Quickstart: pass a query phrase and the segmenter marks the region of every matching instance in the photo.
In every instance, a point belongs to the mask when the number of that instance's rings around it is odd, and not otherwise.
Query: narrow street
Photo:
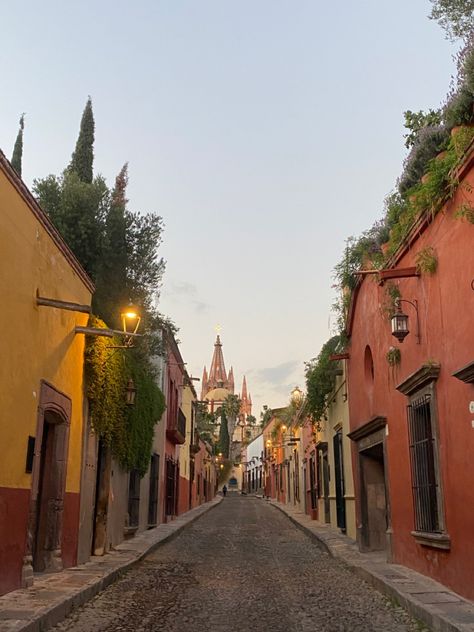
[[[400,608],[395,606],[320,549],[282,514],[261,499],[232,495],[150,556],[122,578],[55,628],[56,632],[141,632],[150,631],[189,632],[227,632],[354,631],[413,631],[422,629]]]

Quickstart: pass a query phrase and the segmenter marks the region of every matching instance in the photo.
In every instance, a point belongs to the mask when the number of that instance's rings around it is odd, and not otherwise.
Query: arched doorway
[[[32,584],[28,579],[32,569],[37,572],[60,570],[62,566],[62,551],[61,547],[65,489],[66,483],[69,431],[71,412],[71,400],[48,383],[42,380],[40,390],[40,399],[38,409],[34,456],[32,475],[32,482],[27,540],[27,549],[24,564],[24,585]]]

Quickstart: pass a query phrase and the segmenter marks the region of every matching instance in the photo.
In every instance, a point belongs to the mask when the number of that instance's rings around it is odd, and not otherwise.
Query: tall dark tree
[[[12,156],[11,163],[17,173],[21,178],[22,172],[22,164],[23,144],[23,140],[24,120],[25,114],[23,113],[20,118],[19,125],[19,129],[15,143]]]
[[[68,170],[77,174],[81,181],[89,184],[93,181],[94,139],[95,125],[91,99],[89,96],[82,116],[79,134],[74,152],[73,152]]]
[[[228,421],[225,412],[221,410],[220,420],[219,443],[219,449],[222,453],[224,458],[229,458],[229,454],[230,440],[228,428]]]
[[[128,162],[122,168],[116,178],[115,185],[111,195],[110,202],[105,221],[105,234],[102,263],[98,271],[97,288],[94,298],[94,311],[99,314],[109,325],[118,326],[117,318],[119,309],[130,299],[130,285],[128,276],[130,260],[127,235],[130,229],[130,215],[127,211],[127,205],[126,190],[128,182]]]
[[[109,191],[104,180],[100,175],[93,179],[93,162],[94,120],[90,96],[82,116],[79,135],[70,165],[60,177],[51,176],[34,182],[34,191],[40,203],[49,214],[62,235],[90,276],[96,281],[101,264],[103,252],[105,218],[109,203]]]
[[[51,176],[35,181],[33,188],[40,204],[48,213],[65,240],[90,276],[96,281],[102,262],[105,218],[109,203],[109,191],[103,178],[98,175],[91,184],[81,181],[77,173],[67,170],[59,177]]]

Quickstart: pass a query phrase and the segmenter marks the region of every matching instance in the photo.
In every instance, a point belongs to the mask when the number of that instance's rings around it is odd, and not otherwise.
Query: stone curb
[[[474,632],[474,603],[465,599],[438,582],[405,567],[385,562],[379,553],[360,553],[356,543],[351,539],[332,528],[312,520],[304,513],[289,510],[284,504],[271,500],[269,504],[284,513],[298,528],[311,537],[320,548],[333,557],[341,561],[353,572],[380,592],[398,603],[414,617],[436,632]],[[426,604],[423,599],[431,602]]]
[[[83,605],[133,567],[158,547],[174,538],[186,527],[219,504],[224,498],[217,497],[212,500],[179,516],[172,522],[162,524],[152,530],[141,532],[133,539],[124,541],[110,553],[100,558],[94,558],[85,564],[39,578],[31,588],[14,591],[0,597],[0,632],[43,632],[64,620],[75,608]],[[68,591],[67,582],[74,584],[78,580],[80,585]],[[48,588],[53,590],[53,597],[48,604]],[[41,594],[43,590],[45,602],[41,603]]]

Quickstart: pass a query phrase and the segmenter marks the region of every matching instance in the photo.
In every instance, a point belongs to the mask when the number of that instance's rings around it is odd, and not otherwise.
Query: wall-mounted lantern
[[[291,392],[291,401],[294,405],[298,406],[302,403],[303,397],[303,392],[299,388],[297,385]]]
[[[126,404],[129,406],[133,406],[135,403],[136,393],[136,389],[132,378],[131,377],[128,381],[125,391],[126,395]]]
[[[416,300],[412,301],[398,298],[395,302],[396,311],[395,312],[391,319],[391,323],[392,335],[398,339],[401,344],[410,332],[408,324],[408,315],[403,312],[401,308],[401,304],[402,302],[410,304],[415,309],[417,321],[417,329],[416,333],[417,343],[420,344],[420,334],[419,321],[418,304]]]

